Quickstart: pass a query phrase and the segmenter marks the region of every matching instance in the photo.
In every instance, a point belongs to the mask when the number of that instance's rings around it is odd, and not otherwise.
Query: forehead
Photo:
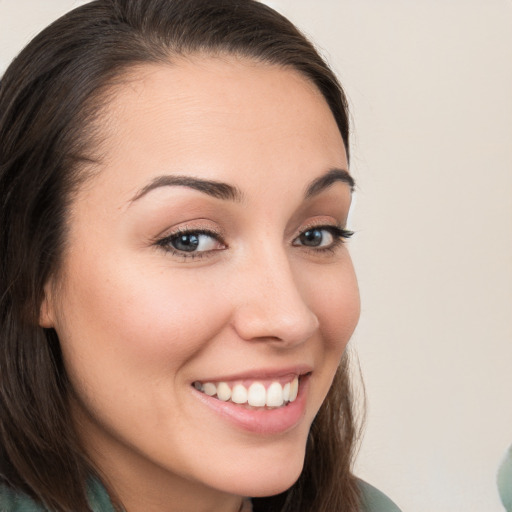
[[[323,96],[311,82],[295,70],[234,57],[195,57],[166,64],[148,64],[135,69],[123,83],[115,87],[99,123],[103,154],[101,167],[125,186],[140,179],[173,172],[194,174],[207,179],[220,179],[230,182],[264,175],[276,183],[284,168],[292,166],[298,178],[304,171],[309,182],[313,171],[319,174],[332,167],[347,168],[345,148],[333,116]]]

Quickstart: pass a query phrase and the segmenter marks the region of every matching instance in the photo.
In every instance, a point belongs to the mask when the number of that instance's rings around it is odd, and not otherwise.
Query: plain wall
[[[276,0],[267,2],[288,16],[313,38],[338,73],[350,100],[353,123],[351,171],[358,183],[354,225],[357,234],[350,244],[360,282],[363,315],[351,345],[359,355],[368,397],[367,427],[357,464],[357,473],[386,492],[407,512],[502,512],[494,479],[501,456],[512,442],[512,2],[508,0],[386,0]],[[0,73],[31,36],[56,17],[79,3],[66,0],[0,0]]]

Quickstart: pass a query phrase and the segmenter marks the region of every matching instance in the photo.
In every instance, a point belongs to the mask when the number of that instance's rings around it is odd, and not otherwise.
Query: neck
[[[120,509],[126,512],[238,512],[242,509],[243,501],[242,497],[225,493],[193,481],[177,477],[164,470],[158,471],[154,469],[141,471],[142,467],[139,464],[134,472],[129,466],[125,466],[120,470],[115,471],[110,467],[105,469],[103,473],[109,476],[106,484],[114,502],[120,505]]]
[[[220,491],[201,482],[178,475],[165,467],[160,466],[133,450],[129,449],[119,440],[114,441],[110,438],[106,443],[103,435],[89,436],[87,440],[83,440],[83,445],[88,447],[88,455],[97,470],[101,480],[106,487],[113,504],[125,512],[237,512],[242,511],[243,497]]]

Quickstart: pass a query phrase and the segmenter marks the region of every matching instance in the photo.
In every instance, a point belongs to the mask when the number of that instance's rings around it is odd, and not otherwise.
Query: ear
[[[51,328],[55,327],[53,302],[51,290],[52,290],[52,286],[49,281],[44,287],[44,296],[40,306],[39,317],[39,326],[45,328]]]

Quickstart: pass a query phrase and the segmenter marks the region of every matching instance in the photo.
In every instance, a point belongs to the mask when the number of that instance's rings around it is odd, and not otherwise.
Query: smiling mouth
[[[297,397],[299,389],[300,377],[295,374],[285,381],[271,380],[255,380],[250,383],[237,381],[233,382],[201,382],[197,381],[193,383],[195,389],[209,396],[224,402],[230,402],[235,404],[258,408],[276,408],[283,407],[295,401]]]

